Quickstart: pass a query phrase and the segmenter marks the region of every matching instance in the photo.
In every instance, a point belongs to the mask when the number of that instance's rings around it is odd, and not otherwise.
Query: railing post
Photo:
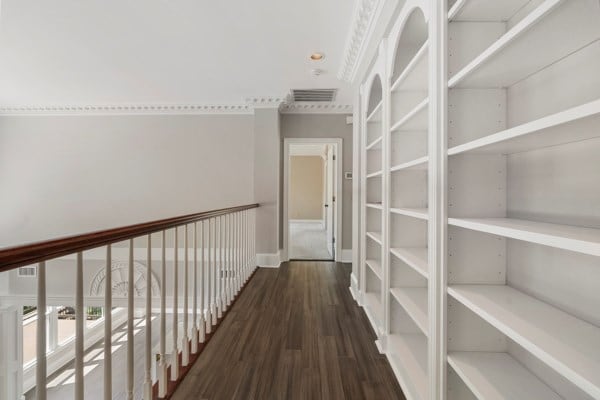
[[[183,309],[183,332],[181,344],[182,350],[182,366],[187,366],[189,363],[189,349],[188,326],[189,303],[188,298],[189,264],[189,254],[188,231],[188,225],[184,225],[184,251],[185,249],[184,258],[184,295],[183,302],[184,300]]]
[[[46,390],[47,361],[46,356],[46,311],[46,266],[45,262],[39,262],[37,269],[37,322],[36,343],[37,347],[36,354],[36,400],[46,400],[47,395]]]
[[[77,259],[76,282],[76,305],[75,309],[76,327],[75,350],[75,387],[74,396],[76,400],[83,400],[84,396],[84,329],[84,312],[83,289],[83,257],[82,252],[77,252]]]
[[[217,269],[216,274],[217,300],[217,319],[222,318],[222,292],[221,288],[222,276],[222,217],[219,215],[218,220],[217,246],[217,254],[216,258],[218,261],[216,265]]]
[[[238,212],[236,216],[236,258],[237,280],[237,288],[238,294],[243,284],[243,272],[241,262],[241,212]]]
[[[205,299],[205,295],[206,291],[205,286],[205,234],[204,219],[201,222],[201,240],[200,238],[201,246],[201,263],[200,286],[200,310],[199,333],[199,342],[202,343],[205,341],[206,328]]]
[[[230,306],[232,302],[234,297],[233,288],[234,283],[233,282],[233,214],[228,214],[228,230],[227,228],[228,236],[228,266],[227,270],[228,306]]]
[[[151,243],[151,234],[148,234],[147,239],[147,258],[146,281],[146,303],[145,320],[146,324],[145,345],[145,381],[144,400],[152,400],[152,379],[151,375],[152,361],[152,258],[151,254],[152,250]]]
[[[212,253],[212,264],[211,268],[212,272],[212,277],[211,281],[212,289],[212,303],[211,308],[212,324],[215,325],[217,324],[217,220],[218,219],[214,218],[214,231]]]
[[[167,393],[168,380],[167,373],[167,365],[165,357],[166,351],[166,233],[163,229],[162,233],[161,248],[161,276],[160,309],[160,356],[158,368],[159,398],[164,398]]]
[[[111,244],[108,244],[106,248],[105,282],[104,305],[104,400],[112,400],[112,251]]]
[[[127,400],[133,400],[134,380],[134,300],[134,264],[133,266],[134,258],[134,240],[130,238],[129,243],[128,281],[127,300],[128,317],[127,326],[127,360],[126,358],[127,366]]]
[[[191,351],[194,354],[196,354],[198,350],[199,335],[198,334],[198,315],[197,311],[198,305],[197,301],[198,293],[198,286],[197,282],[198,278],[197,273],[198,264],[197,259],[198,245],[197,228],[197,224],[198,223],[194,222],[193,227],[193,240],[194,244],[193,265],[193,293],[192,316],[193,321],[192,326]]]
[[[207,230],[208,236],[207,246],[208,250],[207,271],[207,299],[208,303],[207,305],[206,328],[206,333],[210,334],[212,330],[213,319],[214,311],[213,313],[212,290],[212,262],[211,264],[212,256],[212,240],[211,229],[212,223],[210,218],[208,224]]]
[[[178,271],[179,267],[178,260],[178,227],[175,227],[174,232],[174,257],[173,280],[173,314],[172,343],[171,366],[171,380],[176,381],[179,376],[179,363],[178,340]]]

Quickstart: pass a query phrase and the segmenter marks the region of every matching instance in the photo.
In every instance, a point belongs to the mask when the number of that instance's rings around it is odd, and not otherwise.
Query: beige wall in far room
[[[324,163],[322,157],[316,156],[292,156],[290,159],[290,219],[295,220],[321,220],[323,215],[323,169]]]

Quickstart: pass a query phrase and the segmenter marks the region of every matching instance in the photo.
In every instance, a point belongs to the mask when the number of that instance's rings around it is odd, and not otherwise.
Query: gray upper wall
[[[253,202],[254,195],[254,168],[253,139],[254,119],[252,115],[136,115],[130,116],[32,116],[0,117],[0,239],[0,247],[126,225],[156,219]]]
[[[280,171],[283,171],[283,139],[288,138],[339,138],[343,139],[342,163],[341,167],[343,172],[351,172],[353,167],[353,153],[352,142],[353,136],[352,125],[346,123],[346,115],[340,114],[282,114],[281,116]],[[343,193],[342,217],[343,221],[342,244],[343,249],[352,249],[352,181],[343,179],[342,187]],[[281,249],[283,246],[283,216],[281,211],[279,217],[280,228],[279,243]],[[280,173],[280,204],[283,204],[283,175]]]

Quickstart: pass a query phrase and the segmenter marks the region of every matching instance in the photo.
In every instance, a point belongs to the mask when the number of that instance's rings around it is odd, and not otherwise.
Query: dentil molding
[[[354,16],[351,27],[347,40],[341,65],[338,75],[338,79],[349,82],[352,81],[357,69],[361,54],[364,53],[366,44],[373,28],[377,12],[383,2],[382,0],[358,0],[357,5],[354,12]]]
[[[277,108],[282,113],[342,113],[346,114],[352,112],[352,106],[348,105],[332,103],[290,103],[287,97],[281,96],[247,97],[244,102],[225,104],[129,104],[107,105],[78,105],[26,106],[0,106],[0,115],[4,116],[51,115],[57,116],[64,115],[192,115],[215,114],[253,114],[255,109],[266,108]]]

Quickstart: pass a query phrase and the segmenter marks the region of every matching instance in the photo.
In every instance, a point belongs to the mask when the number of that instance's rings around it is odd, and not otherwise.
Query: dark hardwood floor
[[[324,399],[405,399],[385,357],[379,353],[374,343],[375,337],[366,316],[349,294],[350,265],[330,262],[298,262],[284,263],[279,269],[259,269],[251,280],[194,366],[174,394],[173,399]]]

